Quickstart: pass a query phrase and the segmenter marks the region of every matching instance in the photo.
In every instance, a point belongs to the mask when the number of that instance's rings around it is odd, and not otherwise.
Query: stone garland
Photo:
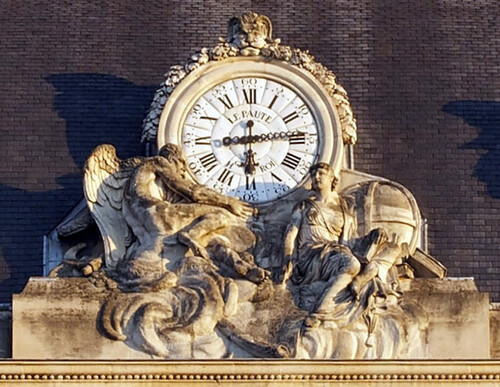
[[[185,64],[172,66],[165,75],[166,79],[156,91],[143,125],[142,142],[155,142],[162,111],[169,97],[177,86],[189,73],[211,61],[222,61],[228,58],[239,56],[259,56],[283,61],[310,72],[323,86],[331,98],[339,114],[344,144],[355,145],[357,138],[357,125],[345,89],[337,83],[335,74],[324,66],[313,59],[315,58],[306,51],[279,44],[280,40],[276,39],[259,50],[253,51],[245,50],[227,42],[223,38],[219,38],[221,42],[212,48],[203,48],[192,55]]]

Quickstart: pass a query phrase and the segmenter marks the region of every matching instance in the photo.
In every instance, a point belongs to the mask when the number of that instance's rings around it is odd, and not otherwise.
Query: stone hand
[[[254,215],[254,209],[247,203],[246,203],[234,198],[230,198],[229,207],[230,211],[232,212],[236,215],[242,217],[249,217],[253,215]]]

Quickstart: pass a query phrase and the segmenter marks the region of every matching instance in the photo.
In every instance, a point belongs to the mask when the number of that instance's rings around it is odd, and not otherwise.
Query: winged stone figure
[[[125,160],[119,160],[113,145],[104,144],[97,147],[88,158],[84,168],[84,190],[88,205],[102,235],[105,251],[105,264],[108,269],[113,269],[123,260],[131,258],[136,259],[142,255],[161,255],[166,238],[179,236],[178,240],[194,250],[195,255],[204,256],[203,247],[197,242],[201,237],[224,226],[244,223],[246,218],[252,214],[252,208],[235,198],[227,197],[203,186],[193,183],[186,178],[187,164],[179,147],[174,144],[166,144],[160,151],[158,156],[143,158],[137,157]]]
[[[101,232],[105,251],[105,260],[107,267],[114,268],[118,262],[124,258],[128,247],[132,242],[132,236],[131,231],[122,213],[123,199],[123,188],[126,182],[131,176],[135,168],[143,164],[143,158],[134,158],[123,161],[118,158],[114,146],[107,144],[97,146],[87,160],[84,169],[84,191],[88,206]]]

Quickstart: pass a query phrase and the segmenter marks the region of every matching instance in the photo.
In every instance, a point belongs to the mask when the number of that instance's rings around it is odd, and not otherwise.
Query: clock
[[[189,112],[181,132],[182,145],[188,162],[189,169],[198,182],[227,195],[237,196],[243,200],[253,202],[264,202],[278,198],[302,183],[317,156],[318,136],[318,128],[310,109],[301,97],[287,86],[272,80],[261,77],[243,77],[229,80],[212,87],[199,98]]]
[[[237,57],[218,62],[213,62],[193,71],[181,81],[168,100],[162,112],[158,130],[158,146],[173,143],[180,145],[188,161],[188,171],[190,178],[221,193],[255,204],[268,203],[291,194],[299,188],[309,184],[309,169],[315,162],[327,162],[337,173],[343,160],[343,144],[338,115],[327,93],[319,82],[308,72],[284,62],[267,60],[255,57]]]

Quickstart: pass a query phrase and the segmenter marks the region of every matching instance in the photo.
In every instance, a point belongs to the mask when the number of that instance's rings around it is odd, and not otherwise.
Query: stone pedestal
[[[490,358],[489,295],[478,291],[472,278],[446,278],[444,279],[417,279],[403,283],[403,288],[406,298],[415,301],[424,308],[428,315],[429,323],[427,330],[427,359],[485,359]]]
[[[100,307],[105,299],[110,296],[110,290],[94,286],[89,280],[81,278],[32,278],[22,293],[13,297],[13,359],[70,359],[87,360],[106,359],[152,359],[150,356],[129,347],[122,342],[108,339],[100,331],[97,323]],[[478,292],[472,279],[419,279],[403,283],[406,299],[418,302],[427,312],[429,319],[426,335],[426,352],[421,357],[428,359],[487,359],[490,355],[489,322],[489,299],[487,294]]]
[[[128,347],[123,342],[110,340],[99,332],[97,321],[100,307],[105,298],[110,296],[108,289],[94,287],[86,278],[41,278],[32,277],[21,294],[13,296],[13,311],[12,315],[13,337],[12,358],[18,359],[152,359],[147,355]]]

